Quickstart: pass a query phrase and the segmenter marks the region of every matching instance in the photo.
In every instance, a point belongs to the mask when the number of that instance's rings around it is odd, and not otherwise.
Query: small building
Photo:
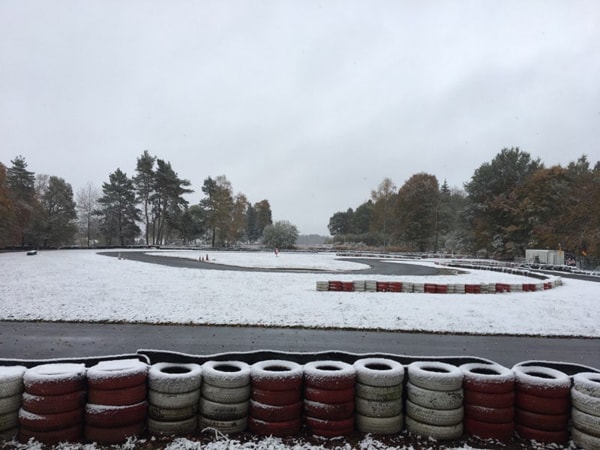
[[[527,249],[525,257],[527,264],[540,264],[561,265],[565,265],[565,255],[563,250],[553,250],[531,249]]]

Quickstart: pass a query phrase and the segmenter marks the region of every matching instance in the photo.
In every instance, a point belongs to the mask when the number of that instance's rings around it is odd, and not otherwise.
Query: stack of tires
[[[304,367],[304,421],[310,431],[315,435],[327,438],[350,435],[354,430],[354,406],[356,370],[352,365],[339,361],[325,361],[308,362]]]
[[[21,407],[23,387],[23,378],[26,368],[22,366],[13,366],[9,367],[0,367],[0,441],[13,439],[18,433],[18,422],[19,410]]]
[[[408,374],[406,412],[406,428],[411,433],[440,440],[449,440],[461,438],[463,431],[463,372],[456,366],[441,362],[424,362],[419,361],[411,363],[408,367]]]
[[[357,430],[364,433],[383,434],[393,434],[398,433],[402,430],[404,421],[402,400],[403,392],[404,369],[403,365],[393,360],[380,358],[367,358],[357,360],[354,364],[356,372],[355,397],[355,418]]]
[[[572,405],[572,426],[571,433],[573,441],[580,447],[588,449],[600,449],[600,373],[585,372],[574,375],[573,380],[573,386],[571,391]]]
[[[61,364],[56,363],[37,366],[27,370],[23,375],[24,389],[21,408],[19,412],[19,442],[26,443],[32,438],[44,444],[52,445],[61,442],[76,442],[81,441],[83,434],[84,408],[86,393],[86,370],[84,364],[65,363]]]
[[[300,432],[302,425],[302,410],[303,406],[302,395],[303,370],[302,366],[294,362],[279,360],[267,360],[253,364],[251,368],[251,398],[249,412],[248,427],[251,432],[258,435],[270,435],[280,437],[295,435]]]
[[[516,389],[515,428],[521,438],[534,440],[547,443],[565,444],[569,438],[569,433],[568,429],[570,414],[571,379],[564,373],[558,370],[546,367],[517,365],[513,369],[516,379]]]
[[[145,431],[147,412],[147,385],[148,365],[136,359],[119,360],[103,361],[88,369],[88,402],[85,409],[85,436],[86,440],[108,445],[124,443],[131,436],[139,436]]]
[[[203,380],[199,405],[199,425],[201,430],[208,428],[217,430],[223,433],[236,433],[244,431],[247,426],[251,390],[250,379],[251,368],[247,363],[239,361],[208,361],[202,365]]]
[[[514,390],[515,378],[512,370],[497,364],[471,363],[460,366],[464,374],[463,388],[464,392],[464,429],[470,435],[486,439],[493,439],[503,441],[509,441],[514,435],[514,403],[515,395]]]
[[[201,365],[190,363],[174,363],[162,362],[151,365],[148,375],[148,433],[156,435],[182,435],[195,431],[198,425],[197,413],[202,379]]]

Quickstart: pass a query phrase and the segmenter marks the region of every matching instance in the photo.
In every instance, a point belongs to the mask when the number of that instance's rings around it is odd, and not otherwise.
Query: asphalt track
[[[474,356],[489,359],[508,366],[527,360],[561,361],[600,368],[600,339],[487,336],[375,331],[339,330],[188,325],[122,324],[42,322],[0,322],[0,359],[19,359],[40,360],[60,358],[79,358],[133,353],[140,349],[168,350],[197,355],[208,355],[226,352],[244,352],[264,349],[295,352],[309,352],[339,350],[355,353],[388,353],[413,356]],[[248,269],[182,259],[154,257],[140,252],[121,253],[123,257],[151,263],[208,270],[244,270]],[[371,260],[363,260],[372,267],[358,272],[392,275],[398,274],[427,275],[437,274],[439,269],[415,265],[379,262]]]

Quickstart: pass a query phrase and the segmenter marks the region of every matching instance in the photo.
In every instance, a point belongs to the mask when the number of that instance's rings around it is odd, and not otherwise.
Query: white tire
[[[361,398],[356,398],[355,403],[355,411],[364,416],[376,418],[387,418],[397,416],[402,414],[403,406],[401,400],[383,402],[379,401],[368,400]]]
[[[149,404],[148,407],[148,416],[153,419],[160,421],[178,421],[188,419],[196,416],[198,412],[198,405],[196,404],[189,406],[181,408],[163,408]]]
[[[401,432],[404,422],[404,416],[401,414],[392,417],[378,418],[366,416],[358,413],[355,416],[355,426],[357,430],[363,433],[384,434],[395,434]]]
[[[571,417],[572,421],[575,427],[581,431],[590,435],[600,437],[600,415],[594,415],[585,413],[573,407]]]
[[[576,390],[585,394],[592,397],[600,398],[600,373],[590,372],[584,372],[573,375],[573,385]]]
[[[424,407],[417,405],[409,400],[406,401],[406,414],[412,419],[424,424],[439,426],[452,426],[463,422],[464,412],[463,407],[450,410],[438,410]]]
[[[406,428],[410,433],[426,437],[430,437],[439,440],[450,440],[459,439],[463,434],[463,426],[462,422],[458,424],[449,426],[437,426],[421,423],[408,416],[405,418]]]
[[[579,430],[576,426],[571,428],[571,436],[574,443],[579,447],[585,449],[592,450],[596,450],[600,449],[600,437],[594,436]]]
[[[206,382],[202,386],[201,391],[204,398],[213,402],[229,404],[238,403],[249,400],[251,393],[251,385],[249,384],[244,386],[232,388],[227,388],[215,386]]]
[[[247,363],[239,361],[209,361],[203,364],[202,369],[203,381],[217,387],[234,388],[250,385],[251,369]]]
[[[8,397],[0,398],[0,415],[11,413],[18,411],[21,406],[22,402],[22,394],[16,394]]]
[[[23,378],[24,374],[27,369],[23,366],[0,366],[0,398],[9,397],[23,392]]]
[[[432,362],[419,361],[411,363],[408,367],[408,378],[411,383],[421,388],[438,391],[455,391],[462,388],[463,380],[463,372],[457,367],[447,363],[431,361]]]
[[[199,404],[199,414],[203,417],[220,421],[233,421],[238,420],[248,415],[250,400],[244,402],[231,404],[227,404],[214,402],[201,398]]]
[[[402,399],[403,391],[403,385],[401,384],[395,386],[383,387],[376,387],[360,383],[356,383],[355,388],[355,393],[356,397],[368,400],[381,401],[393,401]]]
[[[4,414],[0,414],[0,432],[12,429],[19,426],[19,413],[18,411],[12,412]]]
[[[202,380],[202,371],[200,365],[191,363],[187,364],[161,362],[152,365],[149,370],[148,377],[148,387],[154,391],[168,393],[177,393],[190,392],[200,388]]]
[[[403,383],[405,370],[403,365],[391,359],[379,358],[366,358],[357,360],[354,364],[356,371],[356,381],[362,384],[380,387],[395,386]]]
[[[444,410],[455,409],[463,406],[464,393],[462,388],[450,391],[436,391],[425,389],[408,382],[406,387],[407,391],[407,398],[417,405],[432,409],[439,409]]]
[[[571,394],[572,406],[580,411],[590,414],[600,416],[600,397],[594,397],[586,394],[576,389],[572,389]]]
[[[199,421],[199,427],[200,431],[204,431],[207,429],[214,429],[224,433],[237,433],[245,431],[247,426],[247,416],[234,420],[219,420],[211,419],[204,417],[200,416]]]
[[[149,418],[147,420],[147,426],[149,434],[162,435],[171,435],[186,434],[194,432],[197,428],[198,422],[196,416],[188,419],[175,421],[162,421]]]
[[[200,399],[200,390],[198,389],[194,391],[174,394],[172,394],[150,390],[149,389],[147,399],[149,404],[162,408],[167,408],[174,409],[183,408],[197,404]]]

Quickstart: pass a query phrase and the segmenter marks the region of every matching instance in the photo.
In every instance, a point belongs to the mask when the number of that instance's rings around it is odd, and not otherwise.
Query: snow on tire
[[[18,419],[20,426],[32,431],[43,432],[58,430],[68,428],[75,425],[83,423],[84,418],[83,409],[78,409],[63,413],[41,415],[32,413],[21,408],[18,415]]]
[[[299,419],[302,414],[303,405],[302,401],[287,405],[277,406],[262,403],[250,400],[249,414],[252,418],[267,422],[284,422]]]
[[[578,410],[593,415],[600,416],[600,397],[595,397],[586,394],[576,389],[572,389],[571,394],[571,398],[572,406]]]
[[[421,406],[432,409],[440,409],[444,410],[460,408],[463,405],[464,393],[462,388],[456,390],[440,391],[436,391],[422,388],[410,382],[408,382],[406,387],[408,399],[414,403]]]
[[[592,397],[600,398],[600,373],[590,372],[584,372],[573,375],[573,385],[574,389],[582,393]]]
[[[393,401],[402,399],[403,393],[403,386],[402,384],[394,386],[384,387],[377,387],[364,384],[357,382],[355,386],[355,397],[363,399],[377,401]]]
[[[23,375],[23,381],[26,392],[36,395],[60,395],[83,390],[86,388],[86,369],[84,364],[68,363],[58,363],[54,364],[47,364],[36,366],[25,371]]]
[[[571,380],[568,375],[558,370],[546,367],[538,366],[520,366],[516,365],[513,369],[516,379],[516,389],[521,392],[538,396],[554,398],[555,397],[562,397],[569,395],[571,387]]]
[[[439,426],[452,426],[462,422],[464,415],[464,411],[462,406],[459,408],[447,410],[440,410],[423,407],[414,403],[407,399],[406,406],[406,414],[412,419],[424,424]]]
[[[147,422],[148,432],[155,435],[175,435],[188,434],[194,432],[198,425],[198,421],[196,417],[190,417],[192,418],[174,421],[162,421],[149,418]]]
[[[406,429],[411,433],[426,437],[433,438],[437,440],[451,440],[460,438],[463,433],[463,426],[462,422],[454,425],[444,426],[439,426],[422,423],[413,419],[409,416],[405,416]]]
[[[303,377],[303,369],[301,365],[294,362],[282,360],[265,360],[251,365],[251,383],[254,388],[273,391],[280,391],[300,389],[302,385]]]
[[[297,435],[300,431],[302,427],[302,422],[301,418],[284,421],[273,422],[261,420],[251,416],[248,419],[248,429],[251,433],[264,436],[284,437]]]
[[[351,365],[341,361],[325,360],[323,361],[315,361],[307,363],[304,367],[304,378],[306,386],[316,388],[332,390],[354,389],[356,374],[356,369]]]
[[[0,398],[10,397],[23,392],[23,376],[27,369],[23,366],[0,366]]]
[[[574,443],[579,447],[586,449],[595,450],[600,449],[600,437],[591,435],[580,430],[576,426],[571,429],[571,436]]]
[[[70,411],[84,406],[86,401],[87,393],[85,390],[81,390],[70,393],[61,395],[51,395],[43,396],[33,395],[26,392],[22,394],[22,407],[27,411],[38,414],[55,414]]]
[[[354,416],[346,419],[336,420],[330,420],[320,419],[308,416],[305,416],[304,420],[309,429],[315,435],[323,437],[330,438],[345,436],[351,434],[354,430]]]
[[[405,370],[403,365],[391,359],[379,358],[366,358],[357,360],[354,364],[356,371],[356,381],[369,386],[384,387],[400,385],[403,383]]]
[[[127,439],[133,436],[139,436],[143,434],[146,427],[144,422],[134,424],[108,428],[95,426],[87,424],[84,429],[84,434],[87,441],[89,441],[105,445],[112,445],[121,444],[127,441]]]
[[[149,389],[147,398],[149,403],[157,407],[170,409],[190,407],[191,406],[197,404],[200,398],[200,390],[198,389],[189,392],[175,393],[170,393],[160,392]]]
[[[102,361],[88,369],[87,373],[88,385],[90,389],[99,389],[112,390],[130,388],[147,382],[148,365],[140,360],[134,359],[124,359],[122,360],[116,360]]]
[[[304,399],[304,414],[312,418],[324,420],[342,420],[353,416],[354,412],[354,401],[343,403],[338,403],[332,404],[316,402]]]
[[[439,362],[428,362],[418,361],[411,363],[408,367],[408,378],[411,383],[422,388],[437,391],[455,391],[462,388],[464,374],[458,367],[447,363]]]
[[[333,404],[338,403],[344,403],[354,401],[355,395],[355,388],[353,387],[345,389],[323,389],[308,387],[304,388],[304,399],[324,403],[329,403]]]
[[[115,406],[97,405],[88,403],[85,408],[85,420],[86,424],[99,427],[117,427],[142,422],[146,419],[148,406],[147,402],[140,402],[142,403],[124,406]]]
[[[149,369],[148,376],[148,385],[149,389],[159,392],[170,393],[174,394],[193,391],[199,389],[202,382],[202,369],[200,365],[192,363],[175,363],[161,362],[153,364]]]
[[[246,386],[250,384],[250,377],[251,371],[250,367],[247,363],[239,361],[208,361],[202,365],[203,381],[213,386],[225,388],[236,388]]]
[[[102,405],[119,406],[131,405],[145,401],[147,396],[146,387],[146,383],[135,386],[119,389],[90,389],[88,392],[88,402],[94,404]]]
[[[575,427],[585,433],[594,436],[600,437],[600,410],[595,415],[589,414],[573,408],[572,413],[572,420]]]
[[[364,416],[375,418],[385,418],[397,416],[401,414],[403,409],[402,400],[390,401],[378,401],[368,400],[357,397],[355,401],[355,408],[358,413]]]
[[[490,408],[476,405],[466,404],[464,406],[464,416],[486,423],[504,423],[513,422],[515,412],[513,407],[503,408]]]
[[[208,400],[220,403],[239,403],[248,400],[251,395],[251,385],[249,384],[242,386],[229,388],[214,386],[206,381],[201,387],[202,396]]]
[[[486,393],[502,393],[514,391],[515,376],[513,370],[497,364],[470,363],[459,366],[464,373],[463,388],[469,390]]]
[[[281,391],[274,391],[264,390],[252,387],[251,394],[251,399],[260,403],[276,406],[288,405],[302,400],[302,392],[300,389]]]
[[[398,433],[402,430],[404,422],[404,416],[401,414],[389,417],[373,417],[367,416],[357,413],[355,416],[355,425],[357,430],[364,433],[383,434],[394,434]]]
[[[239,419],[231,420],[226,420],[212,419],[207,417],[199,416],[199,425],[200,431],[204,431],[207,429],[215,429],[221,432],[226,433],[237,433],[245,431],[247,427],[248,419],[247,415]]]
[[[246,401],[238,403],[230,404],[219,403],[210,401],[204,398],[201,398],[199,404],[199,412],[201,416],[216,420],[227,421],[237,420],[247,416],[249,408],[250,401]]]

